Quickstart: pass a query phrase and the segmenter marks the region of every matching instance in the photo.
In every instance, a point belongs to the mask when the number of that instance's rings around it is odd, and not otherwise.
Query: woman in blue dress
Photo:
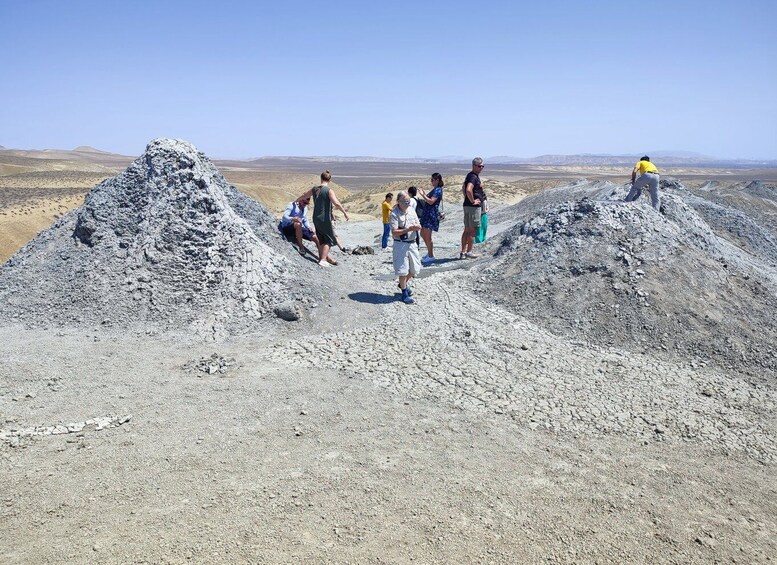
[[[431,178],[430,182],[432,186],[432,190],[427,193],[419,192],[419,198],[425,202],[420,218],[421,228],[421,237],[426,245],[427,253],[422,259],[422,263],[428,264],[435,260],[432,237],[432,232],[438,231],[440,218],[440,205],[442,201],[444,181],[440,173],[434,173]]]

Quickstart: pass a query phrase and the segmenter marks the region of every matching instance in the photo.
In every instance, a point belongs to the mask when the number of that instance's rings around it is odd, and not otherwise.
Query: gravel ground
[[[0,563],[224,563],[247,562],[384,563],[767,563],[777,555],[777,457],[774,383],[708,360],[671,351],[661,355],[561,332],[497,303],[477,285],[497,259],[456,260],[461,211],[453,209],[437,237],[442,260],[414,281],[416,305],[398,303],[389,255],[339,255],[339,266],[324,269],[301,257],[288,256],[300,280],[312,279],[302,320],[211,342],[185,333],[93,326],[32,327],[3,320],[0,336]],[[346,245],[374,244],[379,222],[343,223],[338,228]],[[515,223],[494,213],[494,249]]]

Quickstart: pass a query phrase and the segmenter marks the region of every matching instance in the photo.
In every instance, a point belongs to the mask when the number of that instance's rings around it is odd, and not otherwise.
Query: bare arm
[[[311,188],[296,199],[296,202],[300,202],[300,201],[305,199],[306,198],[311,198],[313,194],[313,189]]]
[[[432,198],[428,197],[426,193],[421,191],[420,195],[424,202],[428,204],[433,205],[437,202],[438,198],[436,197]]]
[[[476,205],[480,205],[481,202],[480,199],[475,199],[474,196],[474,184],[470,182],[471,183],[467,183],[466,190],[467,199],[471,202]]]
[[[342,212],[346,220],[348,221],[349,217],[346,211],[337,198],[333,190],[329,189],[329,196],[330,200],[334,206],[336,208]]]

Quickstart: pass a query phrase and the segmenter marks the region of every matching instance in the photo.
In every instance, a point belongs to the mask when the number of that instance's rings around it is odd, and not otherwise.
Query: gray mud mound
[[[122,328],[144,323],[154,329],[177,329],[202,335],[221,335],[250,329],[276,306],[289,298],[289,281],[296,276],[288,259],[278,252],[282,244],[268,210],[230,186],[211,162],[188,142],[157,138],[123,173],[96,186],[87,196],[83,206],[58,220],[0,268],[0,296],[7,318],[35,325],[56,324],[104,324]]]
[[[559,334],[579,337],[601,345],[611,344],[638,351],[675,353],[703,359],[711,358],[723,366],[754,372],[764,369],[772,372],[777,363],[776,353],[777,283],[761,261],[718,237],[712,227],[677,193],[663,193],[661,215],[648,207],[648,198],[632,205],[614,201],[611,197],[623,198],[620,188],[586,185],[585,190],[596,199],[564,200],[564,190],[548,191],[541,202],[527,202],[528,212],[517,206],[513,214],[530,218],[519,222],[501,238],[495,250],[495,261],[477,281],[477,291],[492,296],[496,301]],[[754,230],[752,245],[771,245],[769,233]]]
[[[757,181],[724,186],[717,186],[712,183],[707,184],[686,197],[686,201],[702,216],[719,237],[730,242],[747,253],[761,259],[772,268],[777,268],[777,187]]]

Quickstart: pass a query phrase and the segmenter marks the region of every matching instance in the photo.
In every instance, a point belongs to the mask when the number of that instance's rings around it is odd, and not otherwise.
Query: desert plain
[[[293,322],[267,314],[245,331],[193,331],[209,325],[140,321],[110,311],[110,297],[129,291],[110,284],[98,305],[74,295],[66,317],[24,300],[36,294],[33,271],[68,230],[89,190],[124,171],[134,159],[81,148],[71,152],[0,152],[0,296],[4,301],[0,330],[0,563],[768,563],[777,558],[777,421],[775,417],[777,285],[777,170],[661,166],[665,199],[661,215],[650,209],[645,195],[633,205],[621,203],[631,168],[600,166],[489,165],[483,175],[492,208],[489,236],[476,260],[457,259],[462,220],[458,193],[467,164],[307,160],[213,161],[228,183],[276,215],[327,167],[352,220],[337,222],[344,246],[372,246],[376,254],[337,253],[338,265],[324,270],[269,230],[261,236],[289,279],[278,287],[300,305]],[[435,170],[446,178],[446,218],[435,238],[438,260],[414,281],[415,305],[398,302],[390,255],[379,250],[379,204],[385,192],[423,185]],[[53,294],[70,279],[37,280]],[[30,240],[54,223],[37,248]],[[87,255],[100,241],[76,244]]]

